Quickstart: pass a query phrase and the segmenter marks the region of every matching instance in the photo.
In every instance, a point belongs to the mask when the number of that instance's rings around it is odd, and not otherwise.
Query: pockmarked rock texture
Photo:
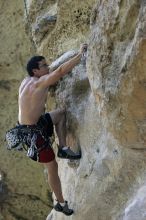
[[[89,33],[90,17],[91,13],[95,0],[86,1],[80,1],[80,3],[76,0],[75,1],[59,0],[60,1],[54,0],[49,1],[45,0],[36,1],[38,0],[26,0],[27,17],[27,21],[32,22],[32,27],[31,34],[33,38],[35,44],[37,48],[38,53],[42,53],[46,57],[47,57],[49,62],[53,62],[55,58],[61,55],[68,50],[74,49],[78,47],[80,43],[85,41],[86,37]]]
[[[52,0],[48,1],[44,0],[25,0],[25,27],[31,41],[40,55],[45,55],[53,71],[58,65],[66,61],[79,47],[80,43],[88,42],[88,51],[82,59],[79,65],[74,68],[73,71],[66,76],[49,91],[49,95],[47,103],[47,109],[52,111],[54,107],[62,107],[66,106],[67,114],[67,142],[74,151],[82,149],[82,157],[80,161],[74,162],[57,159],[59,164],[59,174],[61,179],[64,197],[69,202],[69,206],[74,209],[74,215],[67,217],[61,213],[58,213],[53,210],[45,216],[41,218],[30,213],[31,219],[64,220],[70,219],[75,220],[146,220],[145,210],[146,164],[146,66],[146,5],[145,0],[137,1],[139,0],[88,0],[83,1],[59,0],[60,1]],[[5,180],[10,177],[10,173],[4,164],[8,165],[8,157],[7,162],[2,164],[3,169],[0,172],[1,177],[0,182],[0,191],[2,200],[5,201],[9,189],[13,188],[14,180],[11,187],[7,185]],[[7,78],[2,79],[2,87],[5,92],[5,97],[7,97],[12,89],[17,87],[17,80],[9,81],[10,76],[14,79],[14,75],[7,74]],[[9,125],[14,122],[14,113],[16,106],[16,94],[11,92],[11,111],[6,124]],[[3,116],[8,103],[3,102]],[[45,189],[43,184],[41,193],[45,194]],[[20,211],[19,214],[12,219],[20,219]],[[38,212],[45,207],[41,204]],[[20,163],[19,156],[17,155],[17,162]],[[22,173],[24,167],[22,163],[21,168]],[[31,220],[26,215],[23,218]],[[16,163],[13,170],[18,168]],[[28,56],[24,53],[23,59]],[[40,190],[39,185],[35,189]],[[9,91],[4,88],[11,88]],[[24,162],[30,166],[29,162]],[[31,201],[29,196],[27,201]],[[55,59],[61,56],[58,60]],[[24,183],[24,178],[21,177]],[[5,126],[3,123],[3,130]]]

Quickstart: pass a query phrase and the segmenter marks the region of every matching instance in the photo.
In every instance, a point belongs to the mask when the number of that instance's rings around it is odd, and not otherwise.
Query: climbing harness
[[[7,149],[12,150],[10,149],[15,149],[20,150],[25,149],[27,152],[27,156],[36,161],[38,161],[39,157],[39,153],[42,149],[46,147],[50,147],[51,145],[50,137],[47,136],[41,128],[37,125],[17,125],[16,127],[12,128],[6,132],[6,134],[5,138],[7,142]],[[39,148],[38,149],[36,145],[37,137],[40,136],[45,140],[45,144],[44,144]]]

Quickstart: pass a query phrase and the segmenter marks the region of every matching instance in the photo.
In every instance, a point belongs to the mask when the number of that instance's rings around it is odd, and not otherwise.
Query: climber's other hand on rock
[[[81,44],[79,52],[81,54],[87,51],[88,45],[87,43],[83,43],[85,44]]]

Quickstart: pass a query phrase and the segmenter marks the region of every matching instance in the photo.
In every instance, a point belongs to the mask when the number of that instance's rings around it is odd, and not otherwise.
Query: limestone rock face
[[[146,164],[146,90],[146,18],[146,5],[145,0],[106,0],[87,0],[81,1],[61,0],[55,1],[37,0],[25,0],[25,25],[29,38],[39,53],[45,56],[50,64],[55,60],[50,67],[53,69],[66,60],[79,48],[80,43],[89,42],[88,50],[77,67],[50,90],[47,105],[48,110],[52,110],[56,107],[63,107],[65,104],[67,111],[67,142],[74,151],[82,149],[82,157],[80,161],[75,162],[57,159],[59,164],[59,174],[61,179],[64,197],[69,202],[69,206],[73,208],[75,213],[70,217],[73,220],[146,220],[145,210]],[[7,119],[1,130],[14,122],[14,113],[16,106],[16,94],[11,90],[18,86],[17,80],[5,81],[5,79],[13,79],[15,75],[11,75],[6,72],[6,77],[2,82],[3,93],[6,97],[10,96],[11,91],[11,110]],[[4,179],[10,178],[10,172],[5,166],[9,164],[7,160],[0,163],[3,168],[1,173],[0,186],[3,186],[3,193],[0,188],[1,197],[4,202],[8,192],[8,185],[5,184]],[[42,214],[43,218],[37,215],[32,215],[32,219],[65,220],[69,218],[62,214],[52,210],[46,217]],[[0,95],[3,105],[3,116],[9,101],[5,103],[2,95]],[[17,156],[17,161],[14,165],[14,169],[18,170],[18,164],[21,156]],[[30,166],[29,162],[25,162],[25,166],[21,163],[21,171],[25,171],[24,167]],[[25,48],[24,48],[23,62],[28,55]],[[40,190],[39,185],[42,179],[40,181],[34,190]],[[11,177],[11,183],[15,175],[13,171],[13,177]],[[64,54],[59,60],[55,59]],[[46,188],[42,188],[42,195]],[[19,216],[12,217],[19,220]],[[27,39],[25,44],[29,47]],[[1,149],[2,156],[5,151]],[[26,215],[24,219],[30,219]],[[28,186],[27,184],[21,176],[24,183]],[[45,207],[41,204],[42,209]]]
[[[146,113],[145,108],[145,79],[146,75],[145,70],[144,54],[145,46],[145,2],[133,1],[130,4],[126,1],[119,3],[119,1],[110,1],[110,4],[106,4],[102,3],[97,5],[97,7],[94,11],[92,22],[92,28],[90,53],[88,65],[89,71],[89,75],[91,86],[97,100],[97,102],[104,101],[103,109],[104,109],[109,118],[108,122],[108,126],[111,132],[122,146],[130,148],[146,148],[146,143],[145,136],[146,132],[145,125],[145,117]],[[97,72],[95,75],[94,67]],[[95,81],[93,77],[97,77]]]
[[[59,161],[61,178],[63,187],[63,191],[66,197],[70,202],[70,206],[74,208],[75,213],[72,219],[78,220],[82,219],[105,220],[133,220],[145,219],[145,197],[140,197],[145,188],[145,168],[146,164],[145,153],[146,144],[145,140],[146,128],[146,91],[145,82],[146,78],[145,65],[145,24],[146,19],[145,14],[146,6],[144,1],[107,1],[98,1],[93,8],[90,21],[90,35],[87,39],[89,46],[87,56],[86,65],[82,63],[72,71],[72,75],[68,76],[64,81],[59,84],[56,91],[56,95],[59,105],[65,101],[68,112],[68,142],[74,150],[81,147],[83,156],[78,165],[68,163],[63,161]],[[63,215],[52,211],[46,220],[53,220],[57,219],[61,220],[68,219]],[[83,82],[87,81],[88,78],[89,80],[85,87]]]

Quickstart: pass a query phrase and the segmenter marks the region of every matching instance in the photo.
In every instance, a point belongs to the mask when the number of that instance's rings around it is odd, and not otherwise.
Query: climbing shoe
[[[59,148],[58,151],[57,156],[60,158],[65,159],[69,159],[76,160],[81,158],[81,152],[77,153],[73,152],[69,147],[65,147],[63,148]]]
[[[65,200],[65,204],[66,205],[62,206],[61,205],[58,201],[56,204],[54,207],[54,208],[56,211],[61,212],[68,216],[72,215],[73,214],[73,210],[71,209],[69,209],[68,204],[67,200],[66,202]]]

